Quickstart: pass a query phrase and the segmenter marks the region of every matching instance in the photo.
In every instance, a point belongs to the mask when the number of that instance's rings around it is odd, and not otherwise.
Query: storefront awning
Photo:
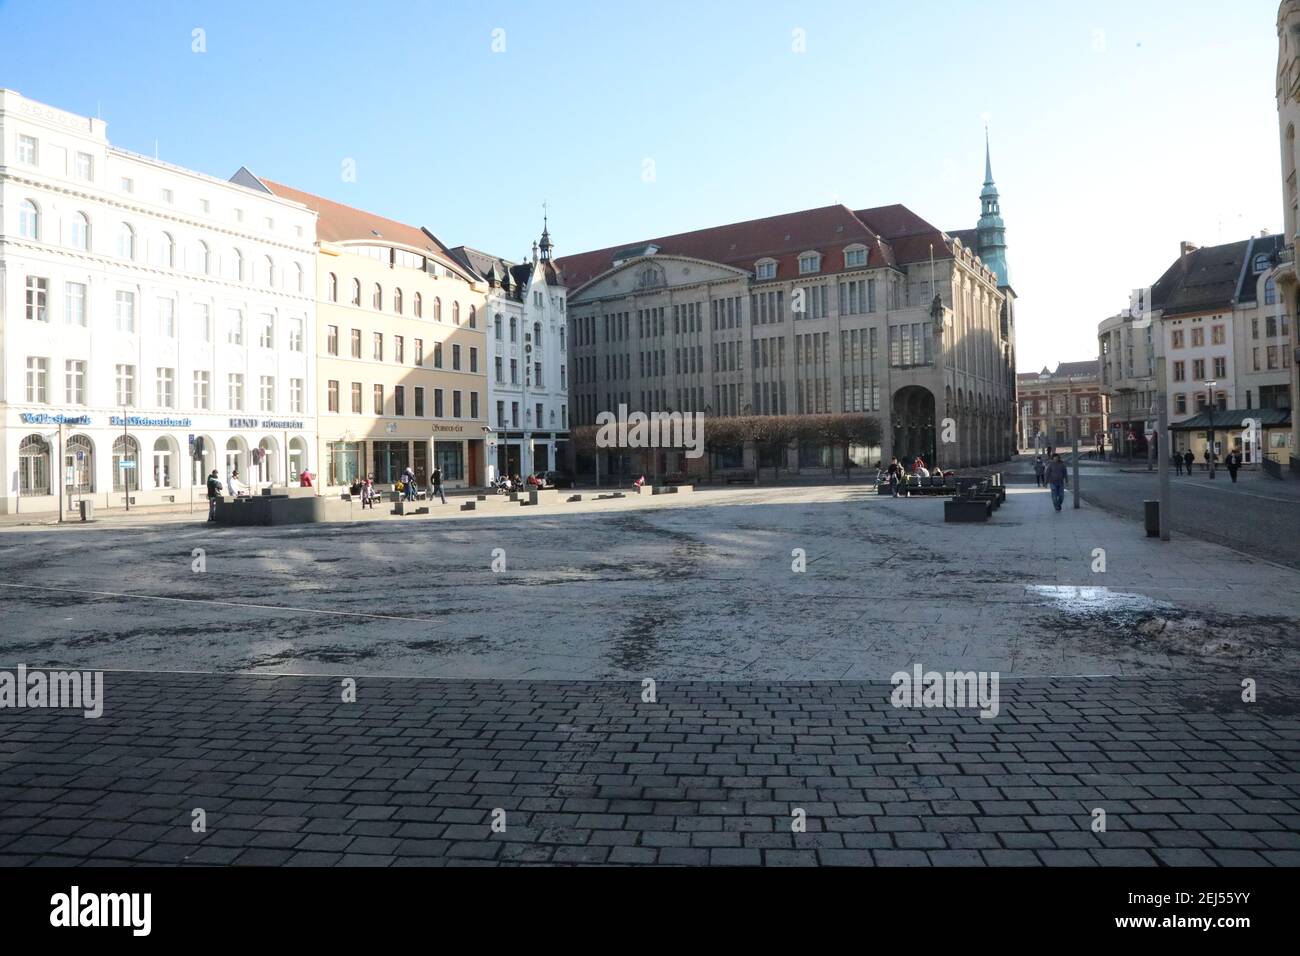
[[[1291,424],[1291,409],[1255,408],[1203,411],[1189,418],[1169,426],[1171,431],[1206,431],[1212,428],[1216,430],[1235,430],[1244,427],[1243,422],[1249,419],[1258,421],[1260,429],[1281,428],[1289,428]]]

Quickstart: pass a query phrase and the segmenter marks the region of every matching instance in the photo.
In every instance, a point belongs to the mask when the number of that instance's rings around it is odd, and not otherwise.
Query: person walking
[[[214,468],[209,475],[206,482],[207,496],[209,507],[208,522],[216,522],[217,503],[221,500],[222,484],[219,479],[218,474],[218,470]]]
[[[367,474],[360,482],[360,491],[363,510],[367,507],[374,509],[374,498],[373,477]]]
[[[403,485],[403,496],[406,501],[415,501],[415,477],[411,468],[407,466],[402,473],[401,478]]]
[[[1050,488],[1051,499],[1056,511],[1061,512],[1063,504],[1065,491],[1065,484],[1068,472],[1066,466],[1059,455],[1055,455],[1046,470],[1046,479]]]
[[[1036,479],[1037,487],[1045,487],[1045,475],[1046,467],[1041,456],[1036,456],[1034,464],[1034,471]]]
[[[1234,450],[1227,455],[1225,460],[1225,464],[1230,475],[1231,481],[1237,483],[1237,474],[1242,462],[1240,454]]]
[[[1194,456],[1190,449],[1185,452],[1183,457],[1185,469],[1188,476],[1191,476],[1194,464]]]
[[[442,503],[446,505],[446,500],[441,470],[436,464],[431,476],[432,495],[436,495],[440,497]]]
[[[1172,462],[1176,470],[1176,475],[1181,476],[1183,472],[1183,457],[1176,452],[1172,457]]]
[[[897,498],[899,489],[903,476],[903,468],[895,456],[891,461],[887,471],[887,480],[890,486],[891,492],[891,497]]]

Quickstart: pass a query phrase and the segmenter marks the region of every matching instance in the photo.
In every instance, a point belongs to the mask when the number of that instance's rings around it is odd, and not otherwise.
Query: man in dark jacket
[[[1230,475],[1231,480],[1233,483],[1237,482],[1237,475],[1242,462],[1240,454],[1234,450],[1227,455],[1225,460],[1225,464]]]
[[[1194,463],[1194,456],[1190,449],[1185,452],[1183,457],[1186,470],[1189,477],[1191,475]]]
[[[1061,459],[1060,455],[1054,455],[1046,470],[1046,479],[1050,488],[1052,502],[1056,511],[1061,511],[1064,499],[1066,481],[1068,473],[1065,465]]]
[[[436,495],[440,497],[443,504],[446,504],[445,492],[443,488],[443,480],[440,468],[435,465],[435,467],[431,475],[431,479],[432,495]]]
[[[206,482],[209,507],[208,521],[215,522],[216,518],[217,503],[221,498],[221,494],[223,487],[218,477],[218,473],[217,469],[213,469],[208,477]]]

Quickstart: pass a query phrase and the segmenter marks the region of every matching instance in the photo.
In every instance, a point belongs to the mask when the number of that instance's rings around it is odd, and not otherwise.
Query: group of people
[[[407,466],[394,484],[394,490],[399,493],[404,501],[412,502],[416,500],[419,481],[411,466]],[[442,503],[446,505],[446,497],[441,470],[436,464],[429,478],[428,496],[431,500],[435,496],[439,497]],[[368,474],[361,483],[361,494],[363,507],[368,506],[372,508],[375,497],[373,474]]]
[[[213,468],[206,479],[206,494],[209,506],[208,521],[216,522],[217,503],[224,499],[224,492],[228,490],[232,497],[248,497],[251,488],[240,480],[237,465],[232,470],[225,485],[220,481],[218,469]],[[299,474],[300,487],[313,487],[313,475],[305,467]]]
[[[1185,471],[1188,476],[1192,475],[1195,458],[1192,451],[1188,450],[1181,455],[1175,452],[1171,457],[1177,475],[1182,475]],[[1234,449],[1224,458],[1224,464],[1228,471],[1232,482],[1236,483],[1239,470],[1243,463],[1243,459],[1240,453]],[[1217,454],[1207,447],[1203,454],[1203,470],[1210,471],[1218,460]]]
[[[912,462],[910,470],[903,465],[897,457],[893,457],[887,467],[881,474],[880,479],[890,486],[891,497],[898,497],[899,489],[903,487],[909,475],[917,479],[927,479],[944,476],[943,470],[936,464],[932,470],[928,468],[922,456],[916,456]]]

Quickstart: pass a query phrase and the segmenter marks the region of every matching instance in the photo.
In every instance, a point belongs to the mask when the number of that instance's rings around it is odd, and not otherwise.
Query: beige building
[[[395,482],[409,465],[424,487],[436,465],[449,488],[484,485],[484,441],[487,412],[486,348],[483,286],[432,233],[241,172],[248,181],[274,195],[298,202],[317,213],[316,314],[316,371],[320,470],[317,483],[327,492],[345,489],[368,473],[382,486]]]
[[[1132,458],[1146,458],[1150,450],[1149,436],[1155,431],[1157,397],[1156,364],[1159,340],[1149,311],[1140,297],[1136,297],[1132,308],[1107,319],[1100,324],[1098,334],[1101,388],[1109,403],[1109,445],[1114,455]]]

